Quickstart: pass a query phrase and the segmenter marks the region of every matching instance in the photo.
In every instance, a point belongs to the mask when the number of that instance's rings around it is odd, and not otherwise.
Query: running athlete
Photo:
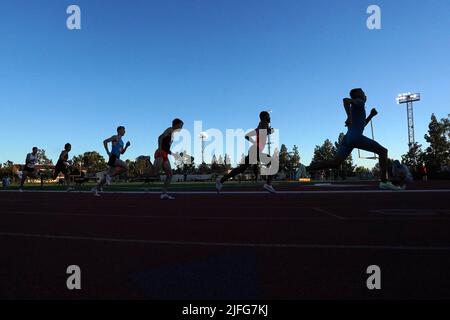
[[[64,179],[65,183],[68,188],[67,190],[68,192],[74,189],[70,187],[70,174],[69,165],[70,167],[69,158],[69,153],[71,150],[71,145],[72,144],[68,143],[64,145],[64,150],[62,151],[56,164],[53,176],[53,180],[56,180],[59,174],[62,173],[64,174]]]
[[[117,134],[107,139],[103,142],[105,149],[109,157],[108,166],[109,166],[109,170],[96,187],[95,186],[92,190],[95,196],[99,196],[99,190],[101,190],[105,184],[109,185],[113,177],[119,175],[127,170],[127,166],[125,162],[120,159],[120,156],[125,153],[130,145],[132,144],[128,141],[125,146],[122,138],[125,134],[125,127],[119,126],[117,129]],[[113,144],[110,152],[108,146],[109,143]]]
[[[400,163],[400,161],[396,160],[393,162],[392,171],[392,183],[397,186],[399,186],[402,190],[406,189],[407,184],[412,183],[413,179],[412,175],[408,167],[404,164]]]
[[[272,134],[273,130],[270,126],[270,115],[267,111],[260,112],[260,121],[258,127],[254,130],[246,134],[245,139],[249,141],[253,144],[249,150],[249,154],[245,158],[244,163],[235,168],[231,172],[224,175],[221,179],[217,179],[216,184],[216,189],[219,194],[224,183],[230,179],[246,171],[251,165],[255,174],[257,174],[258,163],[261,162],[261,156],[268,157],[270,156],[262,153],[262,152],[267,142],[268,135]],[[267,179],[264,185],[264,189],[273,194],[277,193],[272,184],[272,176],[267,174]],[[256,140],[252,139],[256,136]],[[265,164],[270,166],[270,163]]]
[[[173,175],[168,155],[179,156],[172,153],[171,148],[172,143],[174,134],[179,131],[183,128],[183,121],[177,118],[172,121],[172,126],[168,128],[159,136],[158,141],[158,148],[154,155],[154,161],[153,165],[149,160],[150,169],[149,170],[150,175],[157,175],[162,169],[165,173],[165,180],[160,198],[162,200],[174,200],[175,198],[168,194],[168,189]]]
[[[308,171],[317,171],[330,168],[338,168],[352,152],[355,147],[366,151],[375,153],[379,156],[380,174],[380,181],[379,188],[387,190],[400,190],[401,188],[392,184],[388,179],[388,150],[375,141],[368,138],[363,135],[364,128],[374,115],[372,114],[366,119],[365,105],[367,98],[363,90],[359,88],[350,90],[350,98],[344,98],[343,103],[347,116],[346,124],[348,128],[348,131],[339,147],[336,158],[332,160],[314,163],[307,168]]]
[[[25,165],[22,171],[22,176],[20,184],[19,191],[22,192],[24,184],[28,176],[35,176],[36,172],[36,168],[35,167],[37,163],[38,159],[37,154],[38,156],[38,149],[37,147],[33,147],[32,152],[27,154],[25,162]]]

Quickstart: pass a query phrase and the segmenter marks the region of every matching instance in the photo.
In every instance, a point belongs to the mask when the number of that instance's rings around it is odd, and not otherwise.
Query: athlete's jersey
[[[60,158],[59,158],[56,166],[60,166],[67,162],[69,157],[69,153],[67,151],[63,150],[60,155]]]
[[[26,166],[30,168],[34,168],[36,164],[38,159],[37,160],[37,156],[33,155],[33,153],[29,153],[28,155],[27,153],[26,162]]]
[[[119,159],[123,149],[124,145],[123,141],[120,137],[119,140],[114,144],[113,142],[111,153],[112,154]]]
[[[351,109],[352,123],[350,127],[349,126],[349,131],[353,133],[354,134],[362,134],[364,130],[366,123],[366,119],[365,102],[361,99],[353,99],[353,104],[352,102]]]
[[[172,138],[172,134],[170,135],[166,135],[168,136],[163,137],[161,144],[161,148],[164,152],[169,153],[170,153],[171,145],[173,141]]]

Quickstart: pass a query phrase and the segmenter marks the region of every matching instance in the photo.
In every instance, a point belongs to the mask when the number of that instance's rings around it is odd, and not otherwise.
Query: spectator
[[[427,181],[427,168],[425,164],[426,163],[422,163],[422,165],[419,170],[423,181]]]

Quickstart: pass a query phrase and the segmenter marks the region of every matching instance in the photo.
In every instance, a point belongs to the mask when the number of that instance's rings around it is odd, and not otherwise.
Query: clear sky
[[[367,109],[375,105],[380,113],[375,122],[375,137],[391,151],[391,157],[397,158],[407,150],[406,108],[396,105],[395,98],[398,93],[412,91],[422,92],[422,101],[415,105],[416,140],[422,143],[432,111],[440,118],[450,113],[450,0],[419,1],[403,0],[349,0],[343,1],[325,0],[126,0],[105,1],[97,0],[1,0],[0,5],[0,112],[3,135],[0,162],[10,159],[20,163],[33,146],[43,147],[54,161],[66,142],[72,142],[74,155],[93,150],[104,152],[101,141],[114,133],[117,126],[123,123],[127,128],[127,138],[133,142],[126,159],[154,152],[158,135],[168,126],[174,117],[183,118],[187,129],[192,130],[194,120],[202,120],[204,128],[251,128],[257,126],[259,110],[271,108],[273,126],[279,129],[281,142],[291,148],[295,144],[299,146],[302,162],[309,163],[315,146],[328,138],[335,141],[344,128],[345,115],[341,101],[352,87],[363,87],[369,97]],[[382,12],[382,30],[370,30],[366,27],[367,7],[372,4],[380,5]],[[82,29],[71,31],[66,28],[67,8],[71,3],[81,6]],[[356,161],[368,167],[373,166],[374,161]]]

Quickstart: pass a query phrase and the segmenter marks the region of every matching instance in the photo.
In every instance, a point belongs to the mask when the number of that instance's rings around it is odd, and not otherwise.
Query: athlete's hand
[[[372,117],[375,117],[378,113],[376,109],[374,108],[373,108],[370,113],[371,118]]]
[[[346,107],[351,105],[351,99],[349,98],[344,98],[343,101],[344,106]]]
[[[131,144],[129,140],[126,144],[126,148],[130,147]]]

